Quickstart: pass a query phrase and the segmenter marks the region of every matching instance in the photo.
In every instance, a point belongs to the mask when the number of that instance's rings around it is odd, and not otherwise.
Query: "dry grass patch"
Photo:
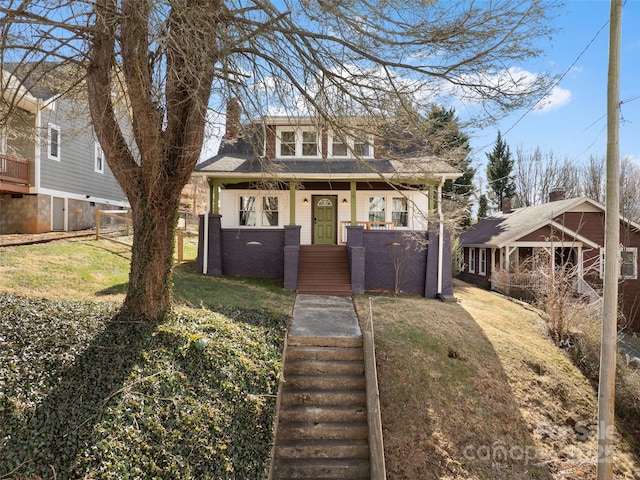
[[[544,336],[541,321],[537,314],[490,292],[459,284],[455,291],[459,304],[449,304],[429,299],[376,296],[373,301],[378,367],[387,466],[389,479],[578,479],[593,477],[595,470],[595,432],[596,398],[591,385],[565,355]],[[616,478],[638,478],[640,471],[622,441],[616,464]],[[368,313],[368,300],[359,297],[356,302],[359,315]]]

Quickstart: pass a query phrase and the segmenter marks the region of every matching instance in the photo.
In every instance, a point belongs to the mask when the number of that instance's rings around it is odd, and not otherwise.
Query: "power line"
[[[517,126],[523,118],[536,108],[541,101],[561,82],[582,57],[595,41],[601,32],[608,26],[609,22],[608,19],[594,35],[584,48],[570,65],[550,87],[545,92],[538,101],[537,101],[530,107],[505,131],[503,135],[507,134]],[[478,150],[483,150],[493,144],[491,143],[477,149]]]

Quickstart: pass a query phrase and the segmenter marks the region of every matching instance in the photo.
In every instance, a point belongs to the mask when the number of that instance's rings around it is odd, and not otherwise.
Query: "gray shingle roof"
[[[510,213],[499,213],[481,220],[463,232],[460,237],[461,245],[483,245],[489,247],[501,247],[510,242],[514,241],[530,232],[551,222],[555,217],[576,207],[586,202],[597,208],[604,209],[602,205],[586,197],[577,197],[523,208],[515,209]]]
[[[267,160],[258,158],[246,152],[220,154],[196,166],[195,172],[202,173],[234,173],[243,175],[252,174],[273,174],[285,176],[298,176],[307,174],[348,175],[360,174],[365,175],[376,175],[406,177],[442,176],[453,177],[458,174],[457,170],[438,158],[431,157],[397,160],[375,159],[360,160],[352,159],[321,159],[295,158]]]

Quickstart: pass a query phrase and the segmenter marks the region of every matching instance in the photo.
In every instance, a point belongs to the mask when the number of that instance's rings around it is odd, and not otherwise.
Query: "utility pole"
[[[622,0],[611,0],[610,17],[610,32],[607,95],[607,132],[605,249],[604,289],[602,319],[600,368],[598,396],[598,449],[597,480],[613,480],[613,452],[615,445],[614,403],[615,399],[615,377],[617,342],[617,315],[618,283],[620,267],[619,256],[620,221],[619,216],[619,117],[620,110],[619,95],[620,51],[621,33]]]

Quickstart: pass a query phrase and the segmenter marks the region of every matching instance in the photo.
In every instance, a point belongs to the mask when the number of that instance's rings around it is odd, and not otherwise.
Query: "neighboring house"
[[[549,203],[511,210],[508,198],[500,213],[481,220],[463,232],[460,239],[463,254],[460,278],[471,283],[507,294],[523,295],[522,286],[513,281],[515,273],[521,265],[529,267],[536,262],[552,262],[556,266],[571,266],[575,276],[574,288],[576,296],[584,296],[596,301],[601,290],[604,260],[605,212],[604,206],[586,197],[565,199],[563,192],[554,191]],[[640,225],[623,219],[620,223],[620,287],[622,311],[627,319],[636,328],[640,326],[640,284],[638,278],[638,249],[640,245]]]
[[[25,86],[29,86],[28,80],[20,81],[8,71],[2,71],[2,100],[14,106],[8,121],[0,130],[0,233],[41,233],[56,230],[64,231],[86,229],[95,226],[95,209],[116,209],[128,207],[128,203],[120,187],[106,164],[102,150],[95,137],[86,106],[66,99],[47,88],[30,88],[27,93]]]
[[[440,222],[434,201],[445,180],[457,178],[460,173],[438,158],[391,159],[382,157],[381,139],[373,134],[361,134],[355,127],[352,135],[337,137],[330,129],[319,127],[316,119],[309,117],[266,117],[247,126],[240,127],[238,106],[227,113],[227,129],[218,154],[196,167],[195,174],[205,176],[211,188],[211,214],[202,218],[198,265],[205,274],[282,278],[286,288],[309,293],[340,293],[331,285],[341,274],[340,261],[325,257],[308,266],[310,256],[342,251],[347,264],[344,294],[360,293],[366,290],[386,290],[436,297],[452,295],[450,255],[447,235],[438,235]],[[313,283],[320,285],[315,289],[301,286]],[[435,214],[435,221],[428,222],[428,213]]]

